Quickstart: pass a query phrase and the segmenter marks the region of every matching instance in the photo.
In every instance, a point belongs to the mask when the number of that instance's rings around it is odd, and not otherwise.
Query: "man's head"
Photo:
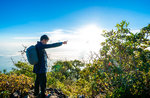
[[[49,37],[46,35],[42,35],[40,39],[40,40],[43,44],[47,44],[48,40],[49,42]]]

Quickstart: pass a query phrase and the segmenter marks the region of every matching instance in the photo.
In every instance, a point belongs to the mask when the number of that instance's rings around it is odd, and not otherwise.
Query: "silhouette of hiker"
[[[47,69],[47,57],[48,57],[46,52],[45,49],[50,48],[61,46],[63,44],[67,44],[67,41],[50,44],[47,44],[48,40],[49,42],[49,37],[46,35],[42,35],[40,39],[40,41],[38,41],[36,45],[35,44],[37,50],[38,58],[39,59],[37,64],[34,65],[33,72],[36,73],[36,78],[35,82],[34,95],[37,96],[39,95],[39,85],[41,89],[41,98],[45,98],[46,85],[47,79],[46,75]]]

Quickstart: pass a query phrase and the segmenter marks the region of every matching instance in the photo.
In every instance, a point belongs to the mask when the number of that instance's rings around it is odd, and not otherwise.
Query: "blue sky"
[[[134,24],[135,24],[134,28],[138,28],[145,25],[150,21],[148,21],[150,14],[150,5],[149,7],[150,1],[148,0],[0,0],[0,14],[1,12],[0,19],[0,29],[1,31],[14,28],[17,27],[29,28],[34,29],[42,26],[39,24],[42,24],[43,29],[47,29],[49,28],[47,27],[52,25],[52,28],[66,27],[70,28],[72,26],[78,26],[85,23],[92,22],[97,22],[104,26],[108,28],[109,26],[113,27],[116,22],[119,22],[124,19]]]
[[[48,34],[51,38],[53,42],[59,41],[68,40],[68,46],[60,47],[56,49],[48,50],[49,54],[56,59],[55,57],[62,57],[66,58],[72,56],[78,57],[82,58],[89,50],[99,49],[99,39],[100,37],[100,43],[104,39],[99,35],[103,29],[108,29],[106,30],[114,29],[115,24],[120,22],[123,20],[130,22],[130,26],[129,26],[132,30],[137,31],[143,27],[148,25],[150,22],[150,0],[0,0],[0,46],[1,44],[0,52],[0,56],[6,56],[8,57],[17,55],[19,50],[22,49],[22,43],[28,46],[36,43],[40,36],[44,34]],[[95,47],[93,49],[89,47],[89,46]],[[75,48],[79,46],[81,48]],[[94,38],[98,36],[99,38]],[[4,63],[2,62],[0,66]],[[74,54],[72,54],[73,52],[74,50]],[[71,55],[64,55],[69,54]]]

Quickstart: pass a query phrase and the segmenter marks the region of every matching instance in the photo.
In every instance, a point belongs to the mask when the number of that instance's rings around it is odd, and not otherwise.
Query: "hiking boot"
[[[39,98],[40,94],[34,94],[34,96],[35,98]]]
[[[48,97],[44,94],[40,94],[40,97],[38,98],[46,98]]]

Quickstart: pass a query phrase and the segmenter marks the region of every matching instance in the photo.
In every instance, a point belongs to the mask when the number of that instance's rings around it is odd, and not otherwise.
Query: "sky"
[[[49,56],[52,60],[71,59],[81,59],[85,58],[89,56],[90,51],[98,52],[100,48],[100,43],[105,40],[101,35],[103,30],[108,30],[115,29],[115,25],[123,20],[125,20],[130,23],[129,28],[134,31],[139,31],[143,27],[147,26],[150,22],[150,5],[149,7],[150,1],[148,0],[0,0],[0,47],[1,45],[0,52],[0,68],[1,70],[5,68],[9,69],[13,66],[11,62],[10,57],[14,58],[15,62],[19,60],[20,53],[18,51],[22,50],[24,45],[26,46],[35,45],[39,39],[41,35],[46,34],[50,37],[49,43],[51,43],[68,40],[68,44],[63,46],[51,49],[46,50]]]

